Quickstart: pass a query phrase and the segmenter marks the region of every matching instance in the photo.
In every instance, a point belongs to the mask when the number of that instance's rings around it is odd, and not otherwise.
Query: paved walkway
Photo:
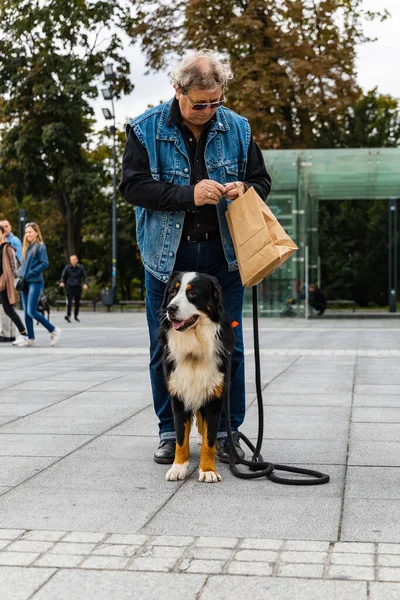
[[[263,455],[269,461],[307,466],[331,474],[331,483],[315,487],[282,486],[266,480],[235,480],[226,465],[219,466],[223,482],[211,485],[197,482],[198,446],[193,438],[190,479],[177,483],[165,481],[166,467],[153,463],[152,456],[157,440],[147,369],[147,334],[143,313],[83,313],[81,324],[63,325],[61,314],[54,313],[54,322],[65,329],[58,347],[50,349],[48,334],[39,329],[36,348],[0,347],[0,571],[0,600],[57,599],[79,600],[170,599],[271,599],[388,600],[400,597],[400,377],[398,366],[400,350],[400,321],[340,321],[260,320],[265,419]],[[246,319],[248,411],[242,430],[254,440],[257,428],[251,322]]]

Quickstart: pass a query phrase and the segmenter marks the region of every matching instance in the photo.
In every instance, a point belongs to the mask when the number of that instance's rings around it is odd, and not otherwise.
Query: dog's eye
[[[196,293],[192,290],[190,291],[188,291],[187,294],[188,298],[194,298],[196,297]]]

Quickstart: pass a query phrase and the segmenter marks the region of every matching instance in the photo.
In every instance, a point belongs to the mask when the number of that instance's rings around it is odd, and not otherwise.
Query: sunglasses
[[[199,111],[204,110],[208,108],[212,109],[216,109],[221,106],[225,104],[226,100],[225,98],[221,100],[209,103],[192,103],[189,98],[190,97],[186,96],[190,105],[192,110]]]
[[[32,227],[36,226],[36,223],[34,222],[29,222],[25,224],[25,228],[29,226]]]

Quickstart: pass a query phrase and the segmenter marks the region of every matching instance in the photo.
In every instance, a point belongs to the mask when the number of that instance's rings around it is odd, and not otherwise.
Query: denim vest
[[[167,124],[172,100],[149,110],[129,123],[127,127],[131,127],[139,140],[147,150],[151,174],[155,180],[182,185],[190,185],[190,164],[184,140],[177,124]],[[246,169],[248,149],[251,135],[250,127],[246,118],[240,116],[224,107],[219,107],[216,112],[216,120],[212,122],[208,130],[205,151],[205,162],[209,178],[224,185],[229,182],[244,180]],[[173,212],[155,211],[136,206],[136,227],[137,239],[144,267],[159,280],[166,282],[174,268],[175,259],[181,237],[185,211]],[[234,271],[238,268],[234,250],[225,215],[227,203],[223,196],[216,208],[223,247],[229,271]]]

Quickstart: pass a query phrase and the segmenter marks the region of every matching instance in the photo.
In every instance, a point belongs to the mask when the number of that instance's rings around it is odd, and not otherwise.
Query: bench
[[[343,308],[351,308],[353,313],[354,312],[355,312],[357,306],[355,301],[351,300],[330,300],[332,301],[327,301],[327,307],[330,308],[334,307]]]
[[[80,302],[80,306],[91,306],[93,309],[93,311],[96,311],[97,300],[81,300]],[[56,303],[55,301],[57,311],[59,311],[60,307],[60,306],[65,307],[66,307],[66,300],[56,300]]]
[[[122,300],[124,301],[119,301],[117,305],[115,306],[119,306],[121,310],[122,313],[123,311],[124,307],[143,308],[145,308],[145,301],[143,300]]]

